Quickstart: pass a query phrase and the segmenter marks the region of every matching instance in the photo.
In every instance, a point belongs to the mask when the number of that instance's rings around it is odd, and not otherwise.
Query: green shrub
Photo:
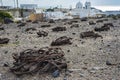
[[[120,14],[115,15],[119,18],[120,18]]]
[[[53,12],[54,12],[54,9],[48,8],[50,9],[46,9],[46,11],[50,12],[48,11]]]
[[[0,22],[4,20],[6,18],[13,18],[8,12],[4,11],[0,11]]]
[[[118,18],[116,15],[112,14],[111,14],[106,17],[111,18],[113,18],[111,19],[117,20]]]

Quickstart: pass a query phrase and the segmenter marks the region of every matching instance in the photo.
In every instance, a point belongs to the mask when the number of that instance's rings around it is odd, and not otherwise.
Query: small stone
[[[102,48],[99,48],[99,50],[102,50]]]
[[[106,65],[111,65],[113,64],[109,61],[106,61]]]
[[[93,67],[92,70],[101,70],[105,69],[105,67]]]
[[[74,35],[77,33],[72,33]]]
[[[89,64],[86,62],[84,62],[84,64]]]
[[[2,78],[2,74],[0,72],[0,80]]]
[[[78,45],[75,45],[75,47],[78,47]]]
[[[108,47],[110,47],[109,43],[107,46]]]
[[[85,54],[82,54],[82,56],[85,56]]]
[[[70,50],[67,50],[67,52],[70,52]]]
[[[120,71],[120,63],[118,66],[118,70]]]
[[[15,38],[19,38],[18,34],[17,36],[16,34]]]
[[[37,46],[34,46],[34,48],[37,48]]]
[[[9,67],[9,64],[7,62],[2,65],[5,67]]]
[[[65,76],[63,80],[67,80],[67,78]]]
[[[70,63],[70,61],[67,61],[67,63]]]
[[[72,73],[74,71],[70,70],[67,70],[67,72]]]
[[[82,67],[83,70],[87,70],[87,67]]]
[[[6,54],[9,52],[7,51],[3,52]]]
[[[80,75],[80,77],[84,77],[85,75],[83,73],[79,73]]]
[[[26,25],[26,23],[21,23],[16,27],[22,27]]]
[[[54,78],[58,77],[60,74],[59,70],[57,70],[53,72],[52,75]]]
[[[95,74],[97,72],[93,70],[92,70],[88,72]]]
[[[84,44],[86,42],[82,41],[81,44]]]

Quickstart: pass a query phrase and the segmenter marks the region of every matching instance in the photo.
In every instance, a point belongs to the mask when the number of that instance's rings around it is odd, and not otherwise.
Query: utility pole
[[[19,8],[18,5],[19,5],[18,0],[16,0],[17,4],[17,10]]]
[[[3,1],[1,0],[1,6],[3,6]]]
[[[19,3],[18,0],[16,0],[17,8],[17,12],[16,15],[18,19],[20,15],[19,7]]]
[[[14,8],[16,8],[16,0],[14,0]]]
[[[72,5],[71,4],[69,8],[70,8],[71,11],[72,9]]]

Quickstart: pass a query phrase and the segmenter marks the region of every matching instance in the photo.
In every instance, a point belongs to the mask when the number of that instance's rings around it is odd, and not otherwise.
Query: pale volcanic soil
[[[71,24],[64,24],[72,20],[64,20],[55,21],[55,23],[42,22],[36,23],[34,24],[30,22],[25,25],[26,26],[21,27],[17,27],[17,23],[4,24],[0,26],[5,28],[5,30],[1,30],[0,33],[0,38],[9,38],[10,40],[8,44],[4,45],[0,45],[0,80],[120,80],[120,19],[117,20],[109,19],[106,21],[99,23],[94,24],[96,25],[89,25],[88,21],[95,21],[99,19],[90,19],[87,21],[80,21],[80,19],[75,19],[79,22],[72,24],[79,24],[79,28],[70,28]],[[51,47],[50,45],[52,41],[62,36],[67,36],[73,38],[72,40],[72,44],[70,45],[56,46],[54,47],[58,47],[62,48],[65,54],[65,57],[68,63],[68,68],[70,71],[66,77],[63,71],[58,78],[52,78],[51,74],[36,75],[32,76],[30,75],[26,75],[19,77],[15,76],[14,74],[9,71],[9,67],[13,66],[13,61],[12,54],[14,53],[18,53],[26,49],[39,49],[46,46]],[[87,38],[83,39],[79,37],[81,32],[90,31],[94,30],[95,27],[100,27],[105,23],[113,23],[114,27],[110,27],[110,30],[108,31],[96,32],[99,34],[103,36],[103,38],[95,38],[97,39],[91,38]],[[67,29],[66,31],[56,32],[52,32],[52,28],[57,27],[57,26],[64,27],[68,28]],[[47,37],[40,37],[35,33],[39,31],[39,30],[43,30],[49,33]],[[38,30],[34,31],[25,32],[25,28],[33,27],[37,29]],[[41,24],[42,26],[44,24],[49,24],[52,26],[45,28],[41,28]],[[8,67],[4,66],[5,62],[6,63],[10,66]],[[107,65],[106,62],[112,63],[110,64],[112,65]]]

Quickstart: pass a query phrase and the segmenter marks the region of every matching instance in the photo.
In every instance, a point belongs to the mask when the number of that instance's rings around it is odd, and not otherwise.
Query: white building
[[[58,11],[54,12],[46,12],[45,14],[47,19],[55,19],[53,20],[59,19],[63,19],[64,17],[64,13],[60,12],[61,11]]]
[[[80,17],[88,17],[95,16],[97,14],[102,14],[101,10],[95,9],[97,8],[93,8],[92,9],[91,4],[90,2],[86,2],[84,7],[83,4],[80,2],[79,1],[76,5],[76,8],[74,9],[70,12],[72,16],[73,14],[74,16],[77,15]]]
[[[12,7],[10,6],[0,6],[0,10],[5,10],[12,9]]]
[[[56,11],[52,12],[45,12],[46,17],[45,15],[46,19],[51,19],[55,20],[60,19],[73,19],[73,17],[67,14],[70,14],[68,13],[64,13],[61,11]]]
[[[25,9],[33,9],[37,8],[37,4],[22,4],[21,3],[20,8]]]
[[[78,18],[79,16],[79,18],[84,17],[97,17],[98,13],[99,15],[104,13],[102,11],[95,8],[91,7],[91,3],[90,2],[86,2],[84,7],[83,4],[80,2],[79,1],[76,5],[76,8],[75,8],[71,10],[62,11],[60,8],[59,11],[57,11],[49,12],[49,11],[44,14],[46,14],[46,18],[49,19],[72,19],[74,16],[74,18]],[[64,13],[65,12],[67,13]]]

